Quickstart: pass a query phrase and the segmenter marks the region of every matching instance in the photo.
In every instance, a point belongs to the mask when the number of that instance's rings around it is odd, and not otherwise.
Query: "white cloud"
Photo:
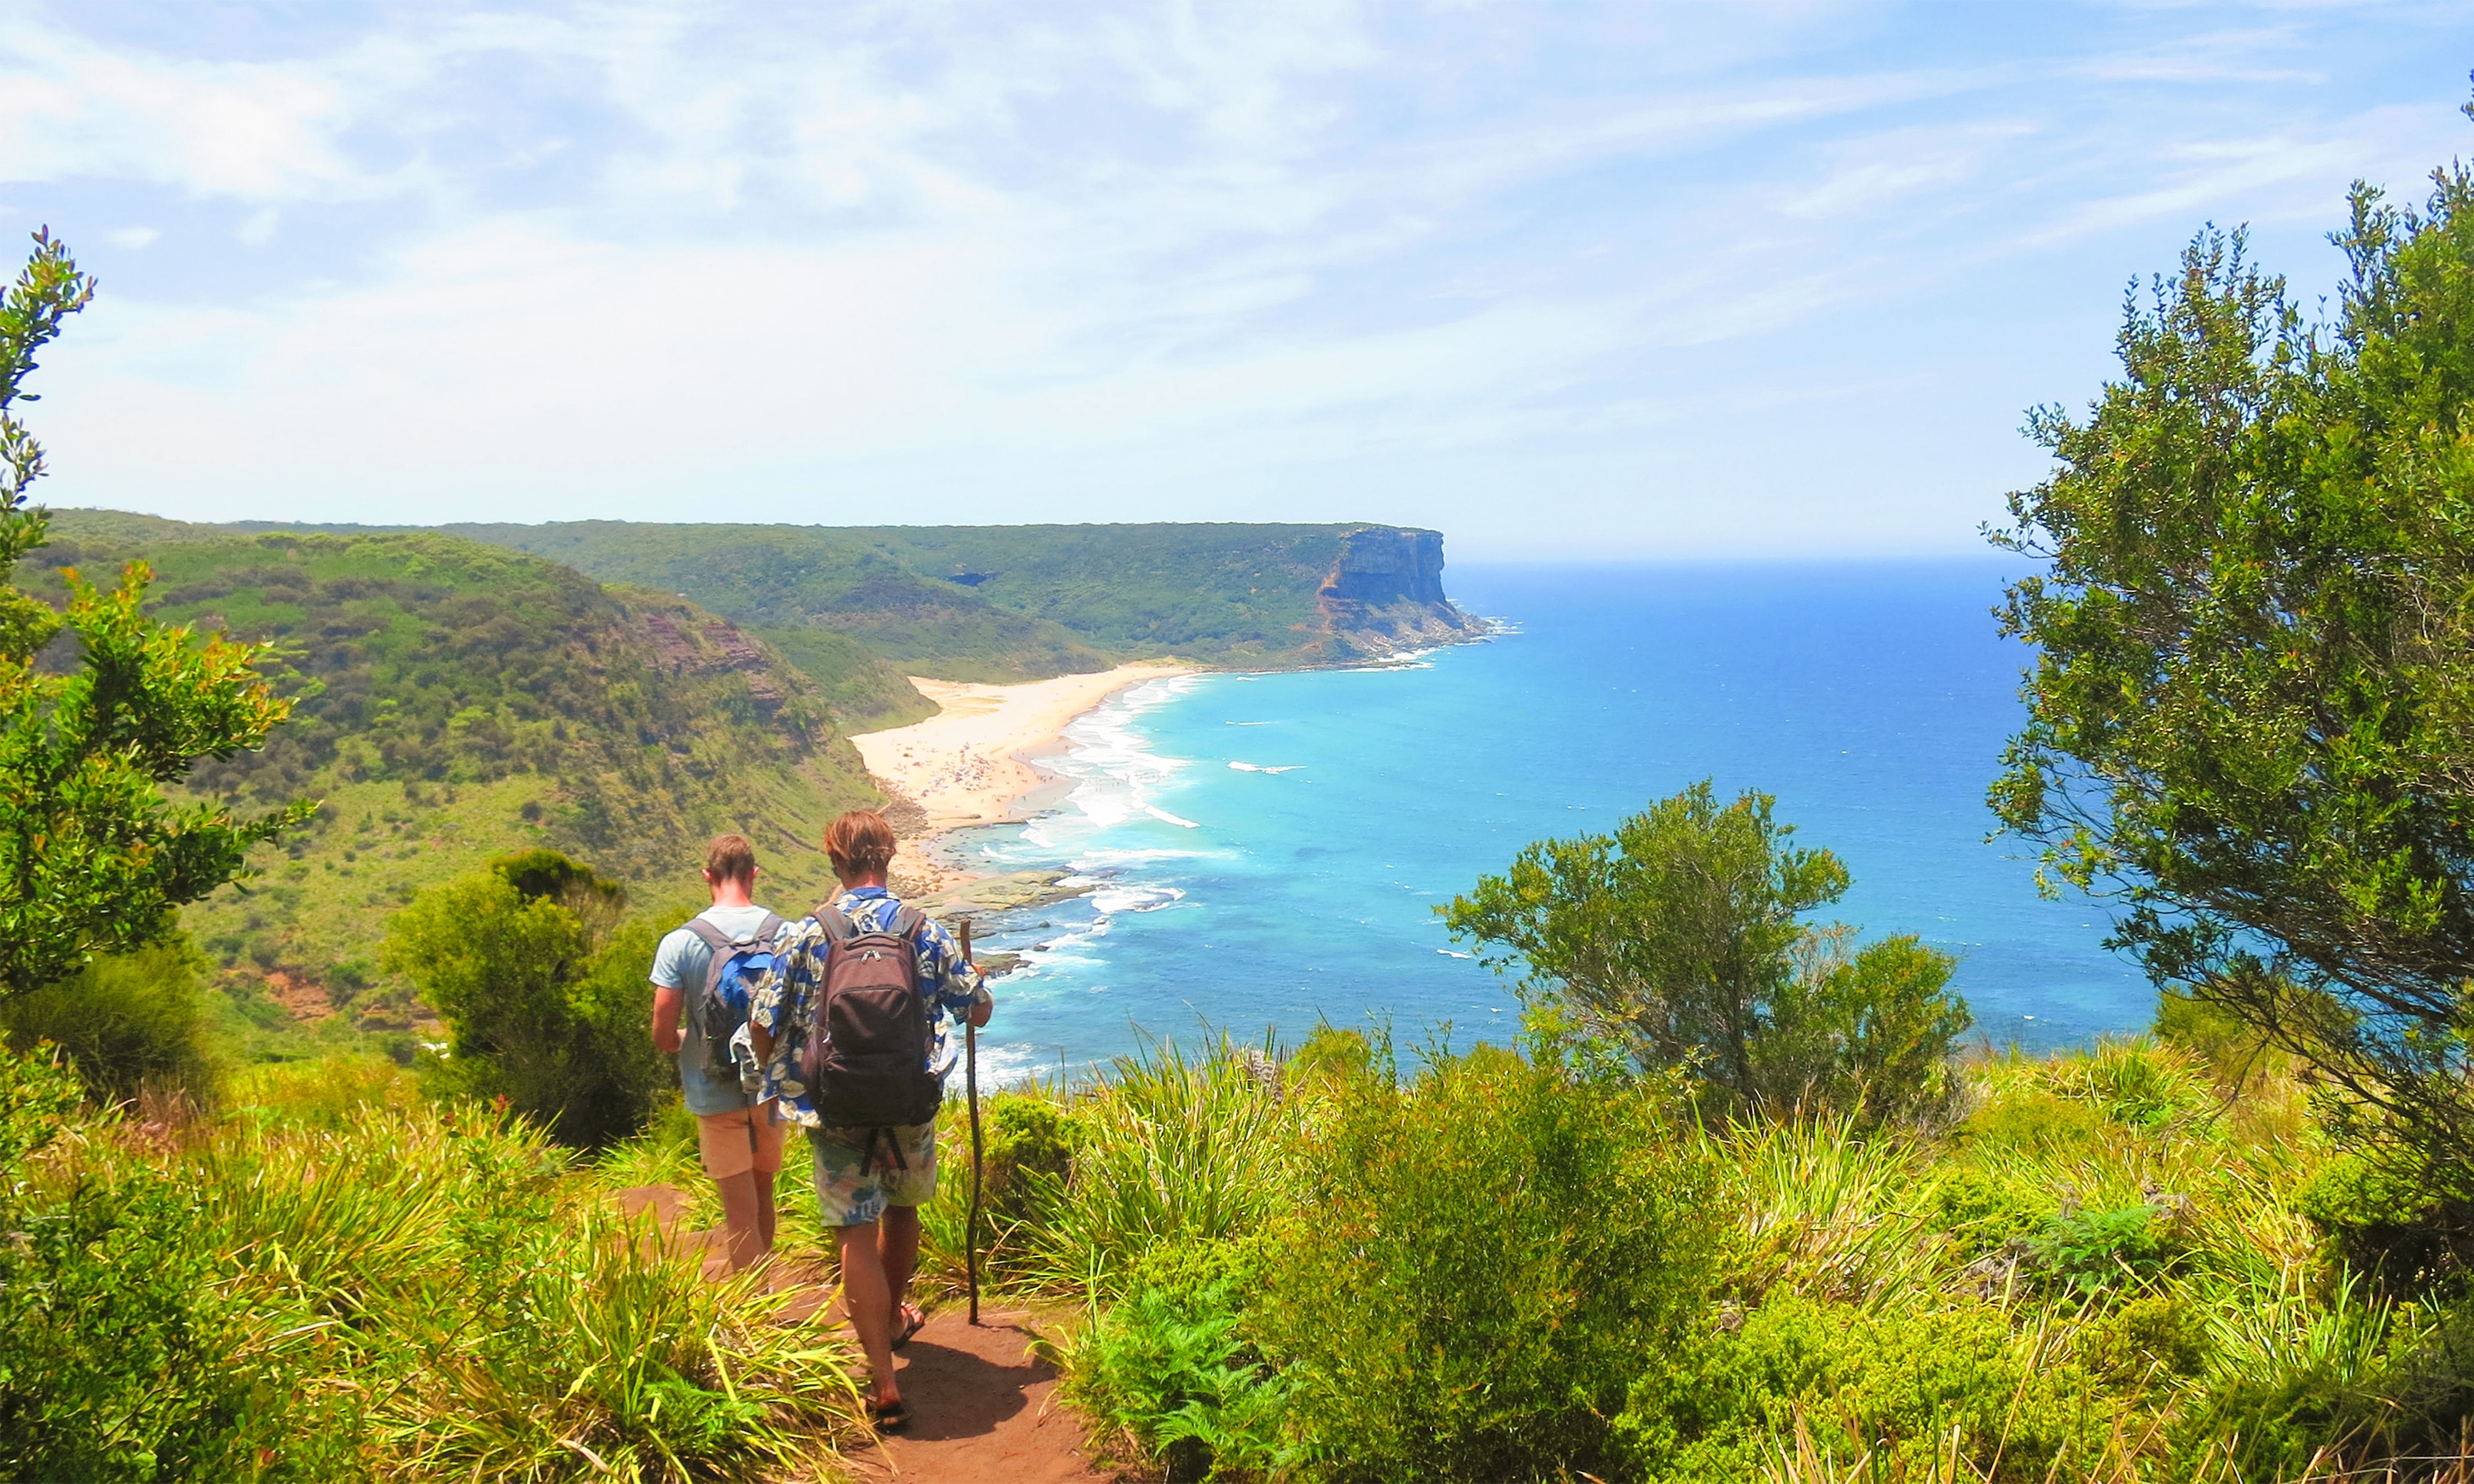
[[[109,245],[128,251],[140,251],[152,245],[161,234],[158,228],[147,227],[129,227],[106,230],[103,235]]]
[[[162,278],[114,288],[46,364],[54,498],[239,515],[412,519],[664,514],[691,491],[764,518],[1002,518],[1029,500],[1050,515],[1396,515],[1510,549],[1537,530],[1612,529],[1622,541],[1963,543],[2025,456],[1969,454],[1919,470],[1915,449],[1984,444],[1956,427],[2050,395],[2039,367],[1981,359],[1977,346],[2023,343],[2054,295],[2086,294],[2090,355],[2100,356],[2125,260],[2123,232],[2333,211],[2351,174],[2408,179],[2462,128],[2439,101],[2370,100],[2292,73],[2321,36],[2308,20],[2240,32],[2195,14],[2184,35],[2048,59],[1918,35],[1943,23],[1884,5],[1656,6],[1577,11],[1301,2],[1249,7],[861,5],[811,12],[652,4],[411,12],[293,56],[232,61],[109,42],[59,19],[0,21],[0,171],[18,208],[70,227],[83,191],[110,190],[114,221],[210,208],[249,290]]]

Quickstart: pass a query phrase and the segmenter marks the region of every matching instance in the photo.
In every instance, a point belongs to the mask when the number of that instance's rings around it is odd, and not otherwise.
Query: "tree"
[[[1792,827],[1774,821],[1772,797],[1750,791],[1721,808],[1707,779],[1620,823],[1613,835],[1539,842],[1524,850],[1505,875],[1486,877],[1442,911],[1455,935],[1485,944],[1497,969],[1525,963],[1524,993],[1572,1014],[1589,1032],[1616,1040],[1644,1066],[1688,1066],[1721,1091],[1757,1108],[1857,1102],[1883,1115],[1939,1098],[1946,1089],[1948,1049],[1972,1021],[1961,1000],[1946,992],[1954,961],[1906,935],[1855,949],[1851,928],[1806,926],[1802,915],[1844,897],[1850,875],[1830,851],[1788,848]]]
[[[115,589],[100,589],[65,568],[69,601],[61,614],[0,583],[0,996],[26,993],[74,974],[98,951],[124,952],[164,941],[179,907],[245,874],[247,850],[307,818],[317,805],[306,802],[244,819],[212,804],[175,805],[161,792],[203,757],[224,758],[257,745],[290,711],[254,669],[264,650],[152,622],[141,610],[150,571],[132,562]],[[44,472],[43,449],[12,413],[36,352],[93,297],[94,284],[44,230],[26,268],[0,299],[0,581],[45,539],[46,514],[26,507],[27,488]],[[81,663],[68,674],[50,673],[38,660],[64,629],[81,641]]]
[[[651,1043],[644,974],[660,934],[647,920],[619,920],[624,896],[588,867],[547,850],[515,854],[423,893],[391,922],[385,962],[410,977],[450,1028],[448,1051],[426,1073],[434,1089],[460,1096],[498,1097],[570,1144],[598,1148],[641,1130],[667,1082],[667,1067]]]
[[[2123,371],[2079,419],[2052,407],[2031,413],[2029,431],[2057,460],[2048,480],[2009,499],[2014,523],[1994,540],[2050,564],[2008,590],[2003,629],[2036,646],[2025,724],[2009,745],[1991,801],[2007,827],[2043,844],[2047,879],[2115,897],[2122,904],[2111,944],[2133,954],[2155,982],[2225,1009],[2302,1058],[2378,1128],[2451,1166],[2473,1155],[2474,907],[2474,178],[2451,165],[2418,212],[2357,183],[2349,226],[2333,236],[2351,263],[2333,323],[2306,327],[2276,279],[2247,262],[2243,233],[2202,232],[2183,254],[2178,274],[2128,298],[2118,346]]]

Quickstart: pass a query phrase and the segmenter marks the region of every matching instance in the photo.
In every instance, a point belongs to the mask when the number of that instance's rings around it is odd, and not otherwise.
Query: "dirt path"
[[[1093,1468],[1084,1452],[1079,1419],[1055,1399],[1055,1370],[1029,1354],[1034,1337],[1030,1310],[982,1306],[981,1327],[973,1328],[958,1303],[934,1311],[926,1327],[897,1354],[897,1379],[913,1418],[908,1429],[874,1448],[855,1448],[848,1456],[853,1472],[861,1480],[916,1480],[923,1484],[1112,1484],[1120,1475]],[[683,1253],[703,1252],[706,1278],[726,1276],[718,1232],[679,1231],[685,1197],[671,1186],[653,1185],[614,1192],[614,1199],[629,1213],[651,1209],[667,1239]],[[796,1322],[840,1323],[837,1296],[828,1285],[830,1271],[785,1267],[786,1279],[816,1285],[784,1312]]]
[[[1033,1336],[1028,1311],[982,1306],[982,1328],[971,1328],[960,1305],[941,1309],[897,1356],[898,1380],[913,1419],[908,1431],[885,1440],[878,1449],[853,1452],[854,1471],[865,1480],[903,1478],[944,1484],[1106,1484],[1117,1475],[1097,1471],[1086,1461],[1079,1419],[1055,1399],[1056,1373],[1028,1354]]]

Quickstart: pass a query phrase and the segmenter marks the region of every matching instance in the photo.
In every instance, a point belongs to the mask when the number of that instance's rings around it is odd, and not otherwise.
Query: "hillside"
[[[589,521],[527,525],[458,525],[441,531],[555,559],[599,580],[642,585],[682,594],[774,644],[833,694],[854,697],[840,713],[859,726],[891,725],[928,713],[924,704],[906,713],[879,680],[853,681],[868,658],[936,679],[998,682],[1097,670],[1115,662],[1170,656],[1201,664],[1272,667],[1347,662],[1471,635],[1473,626],[1443,595],[1442,538],[1436,533],[1369,525],[1177,524],[840,528],[775,525],[678,525]]]
[[[282,645],[281,687],[298,699],[296,716],[261,753],[201,767],[187,785],[206,793],[262,801],[317,796],[327,804],[245,893],[228,890],[183,913],[191,937],[233,973],[240,1003],[271,1029],[346,1008],[327,1031],[405,1029],[415,1014],[411,996],[376,966],[385,919],[421,888],[507,850],[544,844],[571,851],[629,884],[643,902],[691,896],[701,841],[722,827],[745,829],[766,853],[768,882],[786,901],[818,894],[829,875],[814,844],[833,812],[878,799],[854,750],[836,732],[824,692],[771,647],[672,594],[603,586],[550,561],[437,534],[253,535],[104,513],[63,511],[17,578],[37,598],[61,599],[56,568],[77,565],[100,580],[133,556],[155,566],[154,609],[166,618]]]

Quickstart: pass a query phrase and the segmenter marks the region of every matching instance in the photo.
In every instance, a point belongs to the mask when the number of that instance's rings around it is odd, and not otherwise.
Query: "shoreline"
[[[851,736],[880,791],[919,810],[924,827],[896,856],[897,890],[908,896],[943,898],[952,906],[963,887],[988,879],[941,856],[936,845],[954,830],[1026,817],[1061,800],[1067,781],[1038,766],[1038,760],[1062,754],[1064,729],[1125,688],[1150,681],[1201,673],[1192,665],[1153,663],[1121,665],[1103,672],[1007,684],[951,682],[911,676],[911,684],[942,708],[937,715],[905,727]]]

